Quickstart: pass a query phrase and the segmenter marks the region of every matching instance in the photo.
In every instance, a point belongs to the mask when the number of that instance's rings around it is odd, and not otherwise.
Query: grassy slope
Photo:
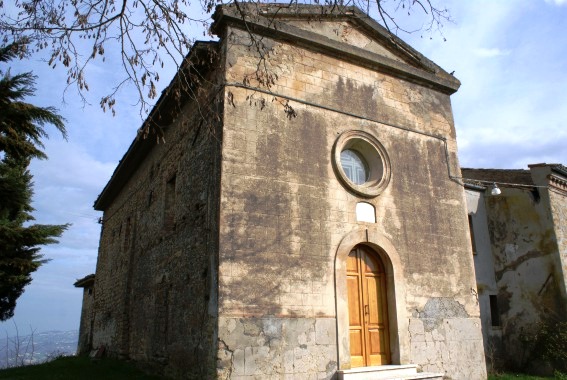
[[[114,379],[135,380],[156,380],[161,378],[159,377],[146,375],[130,364],[122,361],[107,359],[93,361],[87,357],[62,357],[48,363],[37,365],[1,370],[0,371],[0,379],[21,380],[41,379],[42,380],[59,380],[78,379],[85,380]]]
[[[48,363],[37,365],[1,370],[0,371],[0,380],[4,379],[17,380],[72,380],[78,379],[85,380],[110,380],[114,379],[127,380],[158,380],[162,378],[145,374],[127,362],[112,359],[92,360],[87,357],[62,357]],[[500,375],[489,375],[488,380],[551,380],[547,378],[517,374],[502,374]]]
[[[549,380],[554,378],[544,377],[532,376],[520,374],[502,374],[498,375],[490,375],[488,376],[488,380]]]

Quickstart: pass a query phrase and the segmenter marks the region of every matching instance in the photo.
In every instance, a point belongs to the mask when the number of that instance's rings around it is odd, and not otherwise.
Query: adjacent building
[[[485,353],[488,367],[492,369],[508,368],[523,369],[543,363],[530,363],[534,356],[527,338],[533,337],[541,328],[543,323],[552,325],[567,319],[567,168],[559,164],[537,164],[529,166],[529,170],[475,169],[461,169],[466,182],[467,205],[472,238]],[[546,371],[543,366],[532,370]],[[493,191],[495,185],[499,190]]]
[[[78,279],[74,284],[75,287],[83,289],[82,307],[80,321],[78,343],[78,347],[77,351],[80,353],[88,353],[92,348],[92,340],[94,317],[94,309],[93,304],[94,296],[93,292],[94,288],[95,274],[90,274],[81,279]]]

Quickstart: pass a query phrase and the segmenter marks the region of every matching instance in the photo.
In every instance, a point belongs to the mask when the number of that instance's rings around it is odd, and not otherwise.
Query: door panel
[[[365,276],[366,288],[366,303],[369,307],[368,308],[368,323],[371,325],[377,325],[380,321],[380,310],[377,291],[378,291],[378,287],[376,283],[377,282],[375,277],[371,277],[367,275]]]
[[[355,274],[360,274],[359,265],[360,263],[356,256],[357,255],[353,256],[349,255],[348,259],[347,260],[347,272],[349,272]]]
[[[365,365],[364,357],[363,352],[363,335],[362,330],[350,330],[350,343],[351,365],[353,367],[361,367]]]
[[[349,322],[351,326],[362,326],[361,302],[360,297],[361,293],[360,289],[359,278],[356,276],[348,276],[347,279],[349,306]]]
[[[350,336],[351,366],[354,367],[390,364],[390,358],[388,320],[384,268],[379,257],[363,246],[357,246],[351,253],[347,261],[347,278]]]
[[[361,298],[362,294],[360,278],[359,263],[355,256],[354,258],[349,257],[347,264],[347,282],[348,296],[349,314],[350,336],[350,343],[351,365],[359,367],[364,365],[364,342],[363,315],[361,312],[362,308],[361,304],[362,300]]]

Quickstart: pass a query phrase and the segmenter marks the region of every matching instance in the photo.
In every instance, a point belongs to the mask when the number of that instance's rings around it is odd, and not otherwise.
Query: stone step
[[[443,374],[437,373],[417,373],[417,365],[386,365],[384,366],[362,367],[346,370],[340,370],[337,372],[338,376],[338,380],[418,380],[443,380]]]

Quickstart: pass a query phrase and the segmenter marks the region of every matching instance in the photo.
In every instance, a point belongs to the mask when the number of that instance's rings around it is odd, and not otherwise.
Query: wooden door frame
[[[346,278],[346,261],[352,249],[360,244],[370,247],[382,261],[386,272],[389,333],[392,364],[402,364],[409,363],[410,354],[409,321],[407,313],[405,283],[403,276],[403,270],[399,256],[391,242],[383,235],[374,228],[366,228],[353,231],[344,236],[336,251],[335,262],[335,293],[337,324],[337,357],[339,369],[351,369],[347,283]]]

